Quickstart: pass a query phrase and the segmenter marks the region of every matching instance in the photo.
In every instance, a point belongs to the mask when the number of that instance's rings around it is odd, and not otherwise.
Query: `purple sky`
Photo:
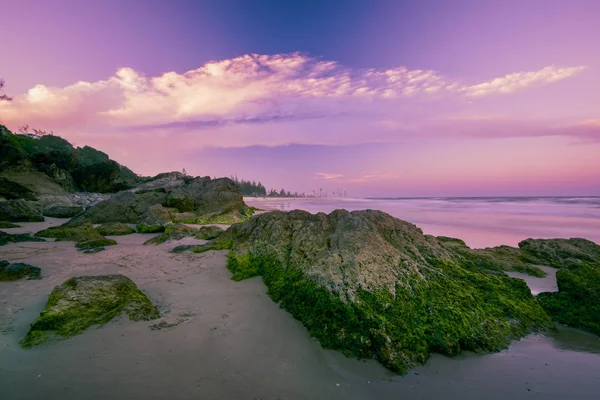
[[[600,2],[593,0],[556,1],[552,0],[450,1],[219,1],[10,1],[0,0],[3,23],[0,74],[6,81],[5,92],[15,98],[12,103],[0,103],[0,121],[15,131],[22,124],[54,131],[79,145],[91,144],[143,175],[185,168],[189,173],[215,176],[230,175],[259,180],[269,187],[300,191],[342,188],[353,196],[600,195],[600,50]]]

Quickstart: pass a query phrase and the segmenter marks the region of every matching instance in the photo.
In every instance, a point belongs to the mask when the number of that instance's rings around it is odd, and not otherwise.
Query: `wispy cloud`
[[[55,129],[94,126],[120,127],[165,128],[190,125],[197,128],[235,124],[266,123],[317,115],[352,113],[375,101],[386,103],[391,107],[408,107],[412,104],[445,98],[450,102],[461,96],[471,97],[515,92],[533,85],[552,82],[570,77],[583,70],[582,66],[561,68],[550,66],[537,71],[512,73],[486,82],[469,85],[461,84],[434,71],[401,67],[386,69],[351,69],[332,61],[327,61],[299,53],[264,55],[251,54],[225,60],[209,62],[196,69],[184,73],[168,72],[156,77],[149,77],[130,68],[121,68],[110,78],[95,82],[79,82],[63,88],[54,88],[40,84],[14,99],[12,103],[0,104],[0,112],[4,121],[15,125],[26,123]]]
[[[517,91],[533,85],[549,83],[561,80],[572,76],[584,70],[586,66],[567,67],[561,68],[553,66],[548,66],[540,70],[528,72],[519,72],[508,74],[503,77],[499,77],[492,80],[474,85],[461,87],[457,90],[469,96],[483,96],[497,94],[504,94],[513,93]]]
[[[317,175],[317,179],[328,180],[337,180],[344,177],[344,175],[340,174],[335,174],[318,172],[315,174]]]

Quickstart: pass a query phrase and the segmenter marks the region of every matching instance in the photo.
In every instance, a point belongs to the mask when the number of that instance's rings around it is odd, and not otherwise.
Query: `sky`
[[[301,192],[342,189],[353,197],[489,196],[600,196],[600,0],[557,0],[265,1],[105,0],[101,2],[70,0],[0,0],[0,77],[6,81],[4,92],[14,98],[12,102],[0,102],[0,122],[16,132],[22,125],[55,132],[78,146],[94,146],[141,175],[184,169],[192,175],[231,176],[261,181],[266,187]]]

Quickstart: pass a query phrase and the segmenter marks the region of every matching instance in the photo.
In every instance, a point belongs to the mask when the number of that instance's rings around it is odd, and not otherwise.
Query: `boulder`
[[[100,224],[108,222],[139,223],[142,216],[152,205],[166,205],[166,194],[164,190],[158,189],[159,190],[137,191],[126,191],[118,193],[106,200],[102,201],[94,206],[86,209],[84,213],[73,218],[70,222],[73,225],[89,222],[96,224]]]
[[[103,325],[124,312],[134,321],[155,319],[159,317],[159,313],[144,293],[137,288],[133,281],[122,275],[105,275],[103,276],[88,276],[71,278],[53,290],[50,295],[46,306],[38,318],[31,326],[21,345],[26,348],[38,345],[53,337],[67,338],[80,333],[92,325]]]
[[[32,266],[27,264],[21,263],[15,263],[11,264],[7,261],[0,261],[0,281],[12,281],[21,279],[27,277],[28,280],[35,279],[41,279],[41,272],[40,268]]]
[[[83,211],[83,207],[78,205],[66,204],[53,204],[43,209],[43,215],[47,217],[60,218],[70,218],[75,216]]]
[[[0,201],[0,220],[14,222],[40,222],[45,220],[38,207],[28,201],[20,199],[21,200],[10,200]]]
[[[16,166],[3,170],[0,174],[0,196],[10,199],[16,199],[37,200],[44,195],[56,195],[65,194],[65,189],[51,179],[48,175],[25,166]]]
[[[210,249],[229,248],[228,266],[235,280],[261,275],[271,297],[305,325],[324,347],[338,349],[361,358],[375,358],[393,371],[402,372],[426,362],[431,352],[452,356],[466,350],[497,351],[508,346],[513,339],[552,327],[550,320],[523,280],[509,277],[502,272],[483,267],[448,247],[437,238],[425,234],[414,225],[373,210],[351,212],[337,210],[329,214],[320,213],[315,215],[302,211],[272,212],[255,216],[245,222],[233,225],[216,239]]]
[[[149,207],[146,211],[142,216],[139,223],[137,224],[137,228],[138,232],[143,233],[147,233],[160,232],[164,231],[166,226],[172,223],[168,210],[160,205],[154,205]]]
[[[249,216],[244,213],[248,208],[243,202],[243,198],[238,186],[232,180],[225,178],[212,180],[208,177],[191,178],[178,173],[160,175],[155,179],[144,183],[130,190],[121,192],[89,209],[72,220],[72,224],[80,224],[86,222],[98,223],[117,222],[144,224],[142,220],[149,207],[157,205],[172,208],[171,213],[180,221],[185,217],[185,222],[200,219],[202,223],[232,223],[246,219]]]

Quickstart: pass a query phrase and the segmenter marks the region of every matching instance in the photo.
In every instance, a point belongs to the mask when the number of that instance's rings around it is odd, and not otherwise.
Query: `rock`
[[[95,248],[104,248],[104,246],[117,245],[116,241],[112,239],[102,238],[98,238],[100,239],[94,239],[80,242],[76,243],[76,248],[80,249],[81,250],[89,250]]]
[[[86,248],[82,248],[78,249],[83,252],[81,253],[88,254],[93,254],[106,250],[105,247],[84,247]]]
[[[18,228],[20,227],[20,225],[5,221],[0,221],[0,229]]]
[[[83,207],[76,205],[54,204],[44,208],[43,213],[44,216],[56,218],[70,218],[75,216],[83,211]]]
[[[142,192],[125,191],[118,193],[108,199],[103,201],[88,209],[82,214],[74,218],[70,222],[71,225],[76,225],[88,222],[95,224],[100,224],[108,222],[117,222],[137,224],[149,208],[154,205],[166,205],[166,193],[161,189]]]
[[[474,262],[480,267],[491,270],[504,271],[518,271],[532,276],[541,277],[547,276],[545,272],[539,268],[527,262],[521,249],[508,246],[500,246],[492,248],[478,249],[470,249],[462,240],[458,239],[443,237],[436,237],[445,246],[459,254],[465,258]]]
[[[37,237],[33,237],[28,234],[9,234],[0,230],[0,246],[4,245],[8,243],[29,242],[44,242],[45,240]]]
[[[166,226],[172,223],[168,210],[160,205],[154,205],[149,207],[142,217],[140,221],[137,225],[137,230],[141,233],[149,233],[160,232],[164,231]]]
[[[98,240],[105,239],[93,225],[89,223],[73,227],[67,223],[56,227],[51,227],[36,233],[35,236],[37,237],[54,238],[58,241],[67,241],[84,242],[92,240]]]
[[[217,226],[203,226],[198,229],[198,232],[195,237],[198,239],[209,240],[216,239],[224,230],[221,228]]]
[[[190,178],[178,173],[169,173],[144,183],[135,188],[118,193],[111,198],[94,206],[72,220],[73,225],[89,222],[95,223],[116,222],[143,224],[142,220],[149,207],[159,205],[165,207],[172,208],[171,214],[176,215],[177,220],[195,221],[200,218],[202,223],[225,223],[229,224],[246,219],[248,216],[245,212],[249,209],[243,202],[243,198],[238,186],[232,180],[225,178],[213,180],[207,177]]]
[[[41,222],[45,220],[41,213],[40,210],[31,203],[25,200],[19,199],[21,200],[12,200],[0,201],[0,220],[4,221],[19,222]]]
[[[572,238],[570,239],[528,239],[519,243],[519,247],[523,252],[525,258],[529,261],[538,265],[545,265],[559,268],[582,265],[591,263],[593,264],[600,263],[600,246],[588,240],[579,238]]]
[[[180,253],[188,251],[192,251],[196,249],[209,248],[212,244],[211,242],[210,244],[200,245],[181,245],[177,246],[171,250],[170,249],[170,253]]]
[[[100,234],[104,236],[116,236],[127,235],[135,233],[135,229],[126,224],[118,222],[111,222],[100,225],[97,229]]]
[[[37,200],[43,195],[57,195],[64,194],[65,190],[58,184],[53,181],[50,177],[43,173],[25,166],[16,166],[4,170],[0,172],[0,195],[9,199],[16,199]]]
[[[25,348],[32,347],[43,343],[54,335],[60,338],[67,338],[80,333],[92,325],[104,324],[125,312],[132,321],[159,319],[159,311],[130,279],[122,275],[105,275],[103,276],[88,276],[71,278],[53,290],[49,297],[47,305],[38,318],[31,326],[27,334],[20,344]]]
[[[173,222],[175,223],[179,223],[196,224],[198,216],[193,212],[187,212],[181,213],[175,212],[170,214]]]
[[[523,280],[508,277],[504,273],[483,268],[450,248],[437,238],[424,234],[414,225],[373,210],[351,212],[337,210],[327,215],[322,213],[313,215],[303,211],[273,212],[258,215],[245,222],[233,225],[216,239],[210,249],[229,248],[228,266],[235,280],[261,275],[271,297],[305,325],[324,347],[338,349],[362,358],[374,358],[394,371],[403,372],[426,361],[432,351],[451,356],[466,350],[497,351],[508,346],[512,339],[551,327],[550,320]]]
[[[37,279],[41,279],[41,269],[27,264],[19,263],[10,264],[9,262],[5,261],[0,261],[0,281],[12,281],[24,278],[26,276],[28,280]]]
[[[557,322],[573,327],[585,330],[600,336],[600,246],[588,240],[577,238],[570,239],[528,239],[518,244],[529,259],[541,265],[547,265],[559,268],[556,274],[558,292],[548,293],[541,293],[537,296],[541,305],[553,318]]]
[[[192,236],[198,231],[195,229],[182,224],[171,224],[166,227],[163,234],[147,240],[144,245],[156,244],[155,245],[164,243],[168,241],[176,240],[180,240],[186,237]]]

